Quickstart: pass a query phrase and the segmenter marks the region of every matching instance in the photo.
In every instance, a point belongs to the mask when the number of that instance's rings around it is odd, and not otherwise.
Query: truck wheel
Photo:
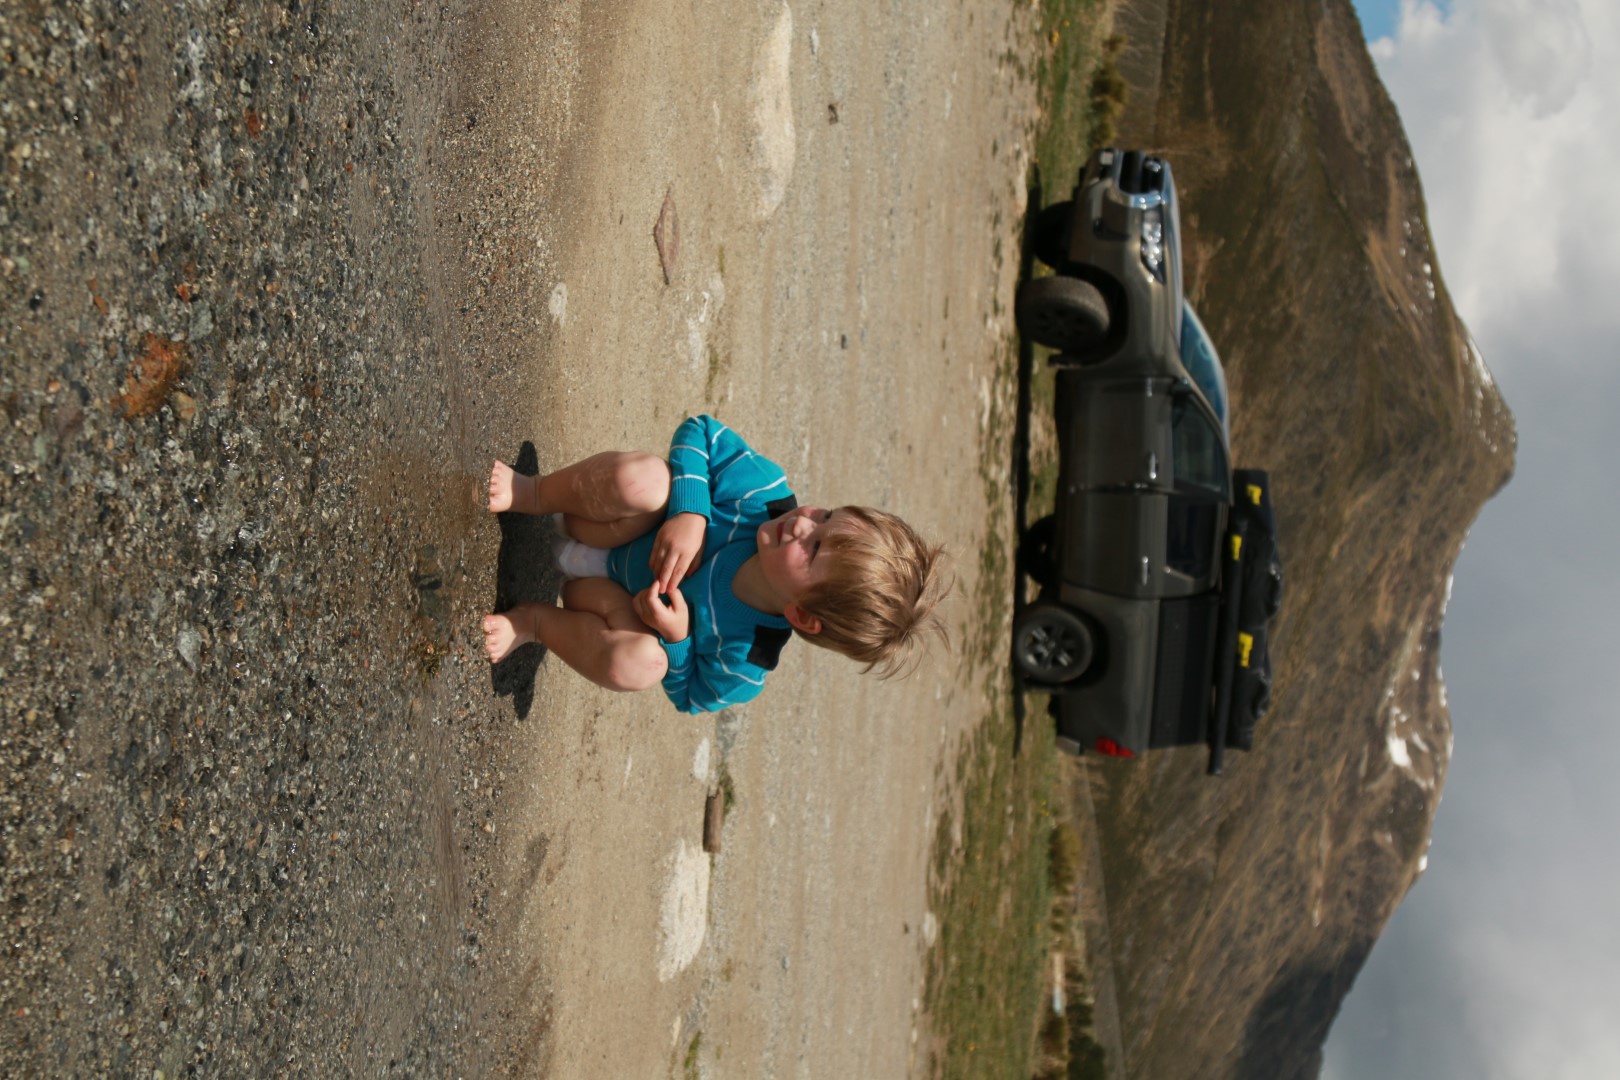
[[[1067,260],[1070,225],[1074,207],[1073,200],[1065,200],[1046,207],[1037,214],[1033,226],[1033,250],[1036,257],[1043,264],[1055,270],[1061,269]]]
[[[1268,620],[1274,617],[1280,610],[1282,603],[1284,583],[1283,571],[1280,563],[1273,562],[1268,569],[1264,598],[1264,611]]]
[[[1078,614],[1059,604],[1043,601],[1028,606],[1014,629],[1014,660],[1020,672],[1028,679],[1045,684],[1061,684],[1078,678],[1089,667],[1093,653],[1093,642],[1090,630]]]
[[[1055,537],[1055,516],[1050,514],[1041,518],[1026,529],[1019,543],[1017,554],[1019,568],[1038,584],[1043,586],[1054,585],[1057,579],[1057,564],[1052,548]]]
[[[1269,676],[1264,676],[1257,680],[1251,692],[1248,707],[1249,716],[1255,721],[1263,719],[1269,709],[1271,701],[1271,686]]]
[[[1099,345],[1109,330],[1109,315],[1107,305],[1101,293],[1088,282],[1065,276],[1051,276],[1028,281],[1018,290],[1015,314],[1018,327],[1024,337],[1065,354],[1080,356]]]

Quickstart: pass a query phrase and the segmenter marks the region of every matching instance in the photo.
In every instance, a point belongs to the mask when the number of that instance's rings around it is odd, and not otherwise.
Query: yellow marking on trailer
[[[1230,535],[1231,547],[1231,559],[1235,562],[1239,561],[1242,543],[1242,536],[1237,534]]]
[[[1240,632],[1238,636],[1240,666],[1248,669],[1250,662],[1250,656],[1254,640],[1253,636],[1247,633]]]
[[[1260,505],[1263,493],[1262,489],[1259,485],[1246,485],[1246,491],[1251,502],[1256,506]]]

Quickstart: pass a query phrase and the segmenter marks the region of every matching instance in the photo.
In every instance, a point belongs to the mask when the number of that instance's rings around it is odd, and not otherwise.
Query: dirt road
[[[909,682],[881,683],[835,655],[792,644],[761,701],[717,716],[678,716],[660,696],[614,697],[548,660],[494,684],[478,653],[477,618],[496,596],[547,595],[556,578],[527,561],[545,541],[499,525],[479,508],[489,459],[531,456],[542,470],[610,446],[661,450],[685,414],[711,410],[785,468],[804,502],[875,504],[898,512],[958,554],[959,585],[948,617],[958,645],[982,620],[971,603],[989,511],[983,469],[992,418],[1007,411],[1010,308],[1035,88],[1011,57],[1027,50],[1028,14],[1003,4],[497,3],[491,9],[166,8],[129,23],[87,0],[48,18],[10,17],[5,311],[5,545],[6,879],[15,942],[3,980],[1,1065],[28,1071],[222,1070],[486,1072],[563,1077],[915,1075],[924,956],[939,927],[927,908],[927,859],[956,739],[981,717],[984,691],[956,655],[936,654]],[[724,778],[733,798],[717,857],[700,852],[704,796]],[[678,225],[662,261],[652,232],[667,202]]]
[[[519,236],[513,253],[533,274],[507,303],[548,314],[511,383],[535,393],[532,430],[490,433],[494,453],[533,436],[542,468],[607,446],[658,447],[688,410],[711,409],[784,466],[805,501],[874,503],[897,511],[961,555],[952,626],[961,642],[986,515],[979,470],[990,396],[1011,390],[993,377],[1005,354],[1034,89],[999,58],[1024,44],[1004,5],[773,4],[637,6],[588,14],[572,28],[581,67],[553,185],[534,203],[534,244]],[[538,673],[537,719],[515,735],[517,783],[498,814],[506,898],[522,913],[512,947],[539,959],[535,1006],[548,1073],[559,1077],[660,1076],[694,1062],[709,1076],[905,1076],[913,1063],[924,954],[934,929],[926,904],[927,856],[951,740],[981,716],[982,694],[941,654],[908,683],[882,684],[836,656],[796,644],[759,702],[713,718],[678,716],[656,698],[613,698],[550,662]],[[490,152],[517,140],[547,96],[520,72],[542,41],[518,33],[475,92],[496,94]],[[721,853],[710,862],[700,849],[704,795],[723,770],[735,791]],[[679,255],[666,285],[652,233],[667,195],[679,216]]]

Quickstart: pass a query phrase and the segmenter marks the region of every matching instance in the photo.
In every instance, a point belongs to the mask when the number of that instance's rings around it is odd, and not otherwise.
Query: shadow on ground
[[[531,602],[554,604],[558,596],[557,577],[552,569],[554,533],[548,518],[509,512],[497,515],[502,536],[497,558],[495,612],[505,611],[518,604]],[[516,650],[491,669],[491,686],[497,696],[511,698],[517,719],[526,719],[533,705],[536,672],[547,651],[541,644],[532,643]],[[532,442],[524,441],[513,464],[514,471],[527,476],[535,476],[539,473],[537,453]]]
[[[1030,415],[1032,407],[1031,390],[1034,360],[1034,344],[1019,334],[1017,353],[1017,397],[1012,445],[1014,488],[1014,524],[1015,546],[1013,616],[1015,625],[1026,604],[1024,581],[1030,572],[1022,539],[1028,526],[1030,488]],[[1020,258],[1019,287],[1033,276],[1035,267],[1033,223],[1042,204],[1042,187],[1039,165],[1032,165],[1027,205],[1032,208],[1026,219]],[[1026,695],[1020,691],[1012,695],[1014,727],[1014,754],[1022,750],[1027,719]],[[1012,668],[1015,684],[1020,681],[1015,664]],[[1009,641],[1008,660],[1011,665],[1011,646]]]

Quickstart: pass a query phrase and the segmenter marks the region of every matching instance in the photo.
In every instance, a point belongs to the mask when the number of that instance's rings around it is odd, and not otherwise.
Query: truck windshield
[[[1224,370],[1206,331],[1191,305],[1184,302],[1180,354],[1183,366],[1211,406],[1224,429],[1229,427],[1228,393]]]

